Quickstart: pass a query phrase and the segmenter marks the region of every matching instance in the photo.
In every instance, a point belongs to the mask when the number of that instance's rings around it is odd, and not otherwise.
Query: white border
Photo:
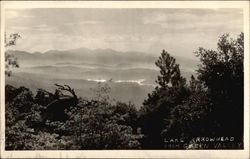
[[[123,158],[249,158],[249,2],[247,1],[171,1],[108,1],[75,1],[71,2],[67,1],[49,1],[45,2],[39,1],[31,1],[27,2],[23,1],[5,1],[1,3],[1,46],[4,46],[4,10],[7,8],[216,8],[243,8],[244,12],[244,31],[245,43],[244,66],[244,70],[245,74],[244,79],[244,125],[244,150],[107,150],[97,151],[93,150],[79,151],[12,151],[4,151],[4,129],[5,131],[4,122],[5,124],[4,114],[5,110],[4,105],[4,88],[5,84],[4,63],[4,47],[1,47],[1,102],[1,153],[1,158],[47,158],[51,157],[56,158]]]

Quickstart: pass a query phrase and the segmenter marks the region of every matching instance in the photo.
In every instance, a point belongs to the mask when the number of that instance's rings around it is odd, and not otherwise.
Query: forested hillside
[[[47,90],[43,88],[37,89],[34,94],[29,88],[23,87],[16,87],[7,84],[5,87],[5,117],[6,121],[5,150],[78,150],[95,149],[99,150],[106,149],[242,149],[243,147],[244,73],[243,68],[244,54],[244,36],[242,32],[236,39],[230,38],[228,34],[222,35],[217,42],[218,50],[208,50],[204,48],[199,48],[195,53],[200,60],[200,64],[195,74],[188,78],[183,75],[176,60],[171,54],[164,49],[155,63],[159,72],[153,90],[144,101],[140,109],[136,109],[135,104],[128,102],[121,102],[109,97],[112,90],[108,81],[96,85],[94,89],[95,95],[91,98],[86,98],[77,94],[77,88],[73,87],[67,83],[54,82],[54,90]],[[5,61],[7,67],[11,68],[10,65],[18,66],[11,53],[7,53]],[[6,73],[10,79],[14,76],[9,68]]]

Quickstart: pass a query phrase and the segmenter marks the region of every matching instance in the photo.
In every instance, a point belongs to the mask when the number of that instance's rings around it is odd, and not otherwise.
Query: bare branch
[[[62,86],[64,85],[55,84],[58,88],[59,89],[61,90],[70,92],[75,98],[77,98],[76,93],[75,95],[74,89],[73,89],[68,85],[66,85]]]

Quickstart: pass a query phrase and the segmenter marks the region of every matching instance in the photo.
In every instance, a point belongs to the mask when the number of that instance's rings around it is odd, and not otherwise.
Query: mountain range
[[[92,50],[84,48],[78,48],[80,49],[64,50],[63,51],[57,50],[52,50],[42,53],[39,52],[31,53],[25,51],[9,50],[6,52],[13,54],[17,57],[20,68],[13,70],[13,76],[5,78],[7,83],[17,86],[25,86],[32,89],[34,92],[38,88],[44,88],[53,91],[54,87],[54,83],[68,84],[75,88],[76,91],[82,96],[87,96],[92,97],[90,90],[97,85],[97,82],[106,82],[112,79],[111,88],[111,98],[125,102],[131,102],[139,106],[156,85],[155,81],[160,70],[155,66],[155,62],[160,55],[160,53],[156,55],[133,51],[125,52],[121,52],[110,49],[98,49]],[[178,64],[180,64],[181,73],[187,78],[194,74],[197,67],[198,61],[182,57],[175,57]]]

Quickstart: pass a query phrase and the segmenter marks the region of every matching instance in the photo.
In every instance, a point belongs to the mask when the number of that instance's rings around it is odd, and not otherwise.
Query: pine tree
[[[161,135],[164,128],[166,124],[166,120],[170,115],[172,109],[179,104],[185,99],[187,95],[186,82],[185,78],[181,76],[180,68],[178,64],[176,64],[176,60],[170,54],[163,50],[160,57],[156,62],[156,66],[160,68],[160,74],[155,82],[159,85],[151,94],[148,95],[148,99],[144,101],[144,105],[141,110],[141,118],[140,118],[142,125],[142,131],[145,135],[142,141],[145,149],[159,149],[164,148],[164,140],[162,135]]]

